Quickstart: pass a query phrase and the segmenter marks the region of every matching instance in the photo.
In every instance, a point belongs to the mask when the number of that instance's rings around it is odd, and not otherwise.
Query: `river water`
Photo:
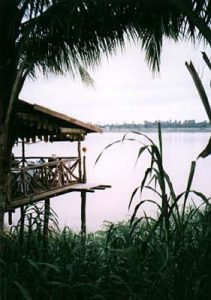
[[[87,194],[87,227],[89,231],[93,231],[101,229],[104,221],[117,222],[126,219],[132,214],[134,207],[140,200],[140,196],[138,193],[133,201],[132,207],[128,211],[128,206],[132,192],[140,184],[146,169],[149,165],[150,161],[150,157],[147,153],[143,153],[136,164],[136,160],[139,149],[141,145],[139,141],[147,143],[147,140],[137,134],[127,134],[127,138],[135,139],[137,141],[126,141],[115,144],[104,151],[103,149],[110,144],[123,138],[124,133],[108,133],[99,134],[89,134],[83,144],[87,149],[87,178],[89,182],[112,185],[112,188]],[[165,132],[162,134],[163,146],[164,168],[170,177],[177,194],[185,190],[191,163],[205,147],[210,136],[210,132]],[[70,227],[74,230],[80,230],[80,193],[75,192],[52,198],[51,202],[51,206],[58,216],[59,222],[61,228],[66,225]],[[54,153],[60,156],[76,156],[77,150],[75,143],[52,143],[54,144],[40,142],[26,146],[26,156],[49,156]],[[197,160],[196,170],[193,183],[193,189],[204,193],[207,197],[211,196],[211,156],[204,159],[201,158]],[[149,214],[155,213],[155,206],[147,204],[144,208]],[[156,144],[158,140],[156,132],[149,132],[147,134]],[[157,199],[154,194],[145,193],[142,197],[147,197],[151,199]],[[13,152],[17,155],[21,155],[21,148],[16,146]],[[94,161],[103,150],[103,153],[96,165]],[[193,200],[198,201],[193,195]],[[140,214],[144,212],[141,209]],[[15,218],[19,218],[17,214]]]

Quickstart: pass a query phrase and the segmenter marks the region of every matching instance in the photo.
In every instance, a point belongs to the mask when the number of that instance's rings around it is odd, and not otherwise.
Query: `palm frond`
[[[0,0],[0,42],[1,46],[0,53],[0,75],[3,85],[14,82],[15,75],[20,61],[26,58],[27,63],[24,74],[35,76],[37,68],[45,74],[52,72],[62,74],[69,72],[73,75],[86,73],[81,71],[99,63],[103,55],[109,55],[116,52],[118,47],[123,48],[126,40],[135,41],[145,52],[147,62],[153,71],[159,71],[161,51],[164,37],[176,40],[183,38],[190,38],[195,39],[204,37],[211,45],[210,28],[210,1],[204,0],[162,0],[158,1],[153,0],[48,0]]]
[[[145,1],[129,0],[115,1],[83,0],[85,1],[70,0],[44,1],[38,0],[28,4],[28,20],[21,24],[21,35],[19,40],[22,50],[29,58],[31,62],[46,73],[49,71],[61,73],[69,70],[73,73],[78,72],[78,60],[83,67],[86,67],[100,62],[100,57],[104,54],[108,55],[116,52],[117,47],[124,47],[126,39],[136,40],[138,38],[142,47],[146,52],[146,58],[153,70],[159,70],[161,48],[163,36],[167,36],[176,39],[178,38],[178,25],[177,16],[172,19],[172,7],[163,5],[156,6],[154,1],[149,1],[148,5]]]

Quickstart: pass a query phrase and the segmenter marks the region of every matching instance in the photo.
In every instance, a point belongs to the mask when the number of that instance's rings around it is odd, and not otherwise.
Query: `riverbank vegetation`
[[[150,163],[140,184],[130,197],[129,207],[134,200],[134,196],[139,192],[140,200],[135,207],[131,219],[117,224],[105,224],[103,230],[85,235],[72,232],[68,227],[59,230],[55,214],[51,212],[48,235],[43,236],[42,232],[45,225],[43,219],[43,209],[36,206],[28,208],[25,215],[25,231],[23,232],[20,225],[11,228],[10,232],[5,232],[1,237],[2,250],[0,256],[0,300],[39,299],[71,299],[76,300],[81,299],[162,300],[174,299],[195,300],[199,299],[208,300],[211,296],[211,255],[211,208],[209,203],[210,199],[201,193],[192,189],[192,184],[196,163],[192,162],[185,190],[177,196],[170,178],[163,167],[161,130],[159,126],[159,142],[158,146],[150,139],[146,135],[136,132],[133,139],[126,134],[119,143],[127,139],[134,141],[142,141],[137,157],[138,161],[145,151],[150,155]],[[157,214],[153,217],[140,212],[142,205],[147,202],[153,203],[157,208]],[[152,197],[144,198],[144,190],[152,191]],[[201,201],[194,205],[196,199]]]
[[[133,227],[129,222],[107,225],[103,231],[87,235],[86,239],[66,228],[61,231],[50,230],[47,245],[40,234],[39,225],[31,232],[25,232],[24,237],[21,243],[18,227],[10,233],[6,233],[1,237],[4,245],[4,251],[1,255],[0,264],[1,268],[0,295],[2,300],[23,299],[111,299],[143,299],[147,300],[160,299],[210,299],[211,295],[210,281],[211,277],[211,261],[210,257],[211,239],[211,214],[209,206],[205,206],[201,211],[193,207],[188,209],[182,218],[172,213],[169,226],[170,233],[168,240],[162,222],[158,219],[144,218]]]
[[[210,25],[211,21],[210,12],[210,2],[206,0],[200,1],[192,0],[180,1],[176,0],[166,1],[151,1],[95,1],[85,0],[81,1],[59,0],[38,0],[34,1],[24,0],[15,1],[3,0],[0,3],[0,96],[0,199],[0,233],[3,229],[6,203],[11,201],[11,186],[10,173],[12,148],[16,140],[16,125],[20,123],[17,114],[17,106],[22,89],[27,79],[31,78],[35,79],[38,75],[38,71],[46,76],[50,74],[63,75],[70,73],[73,77],[80,75],[85,83],[92,84],[93,80],[87,71],[94,66],[98,66],[103,56],[115,54],[118,48],[123,50],[126,41],[135,42],[144,51],[147,62],[153,71],[160,71],[160,59],[164,38],[170,39],[178,42],[182,40],[189,41],[202,41],[211,46]],[[22,139],[32,137],[30,130],[24,135],[24,130],[20,127]]]

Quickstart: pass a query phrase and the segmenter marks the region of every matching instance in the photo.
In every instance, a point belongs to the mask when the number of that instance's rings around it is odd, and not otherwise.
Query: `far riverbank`
[[[156,128],[148,128],[142,127],[144,128],[138,128],[140,129],[134,128],[129,128],[131,129],[125,128],[102,128],[103,132],[122,132],[122,133],[134,131],[143,132],[157,132],[158,129]],[[166,127],[162,128],[162,132],[198,132],[198,133],[203,132],[210,132],[211,134],[211,127],[209,128],[164,128]]]
[[[208,121],[197,122],[193,119],[194,120],[176,121],[171,121],[173,120],[165,121],[153,121],[155,122],[149,121],[144,121],[144,123],[126,122],[120,124],[116,123],[110,124],[104,124],[100,126],[105,132],[126,132],[130,131],[147,132],[157,132],[158,124],[159,122],[160,124],[163,132],[211,132],[211,125]]]

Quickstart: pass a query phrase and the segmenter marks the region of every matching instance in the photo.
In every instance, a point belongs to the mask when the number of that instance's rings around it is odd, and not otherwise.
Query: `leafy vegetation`
[[[211,278],[211,210],[208,198],[196,191],[190,190],[197,162],[192,162],[185,192],[176,196],[173,185],[163,166],[161,132],[159,127],[159,142],[158,146],[144,134],[134,132],[136,137],[143,139],[137,158],[138,160],[145,151],[150,154],[150,164],[140,185],[133,193],[129,205],[134,201],[134,196],[140,190],[140,201],[136,206],[131,220],[115,224],[105,224],[104,229],[95,233],[91,233],[86,236],[80,234],[76,234],[66,227],[61,231],[57,228],[56,216],[52,213],[50,218],[53,225],[49,228],[48,239],[41,234],[44,225],[42,209],[30,208],[26,211],[25,230],[23,235],[18,225],[1,236],[1,243],[4,248],[0,257],[0,298],[4,300],[21,299],[120,299],[170,300],[174,299],[195,300],[199,299],[208,300],[211,296],[210,282]],[[138,213],[145,201],[153,202],[158,208],[156,217]],[[152,191],[157,200],[143,198],[143,193],[145,189]],[[188,204],[189,195],[200,198],[201,205]],[[126,134],[120,142],[129,139]],[[35,211],[38,217],[33,217]]]
[[[18,229],[10,233],[5,233],[2,237],[5,251],[1,255],[0,264],[1,268],[0,295],[2,300],[23,299],[129,299],[210,299],[211,293],[210,281],[211,277],[211,262],[210,258],[211,236],[211,226],[210,209],[207,205],[202,211],[195,208],[189,208],[180,222],[172,217],[170,224],[170,235],[167,241],[162,225],[159,221],[148,218],[144,218],[132,228],[130,223],[122,223],[109,225],[103,231],[87,235],[86,242],[68,228],[60,232],[52,231],[49,237],[47,249],[42,249],[42,240],[36,230],[31,233],[25,233],[23,243],[20,244]]]

